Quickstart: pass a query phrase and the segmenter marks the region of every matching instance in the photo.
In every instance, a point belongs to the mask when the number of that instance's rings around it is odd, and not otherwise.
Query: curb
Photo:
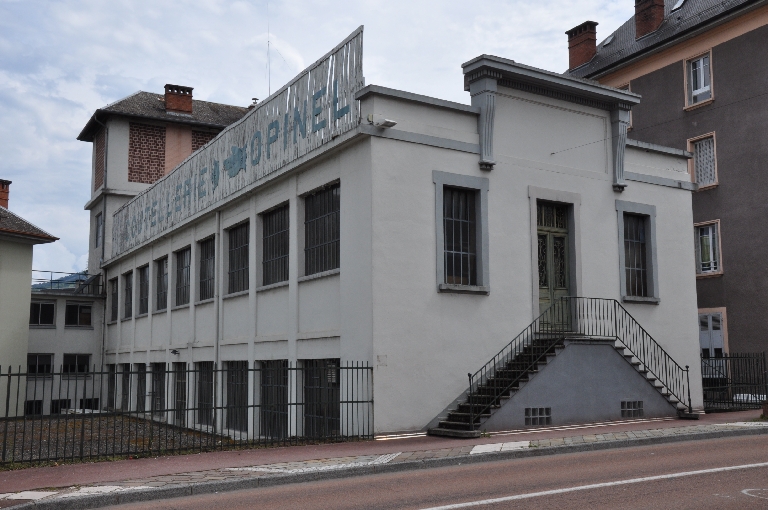
[[[200,495],[293,484],[306,482],[426,469],[513,459],[615,449],[638,446],[657,445],[689,441],[759,435],[768,435],[768,427],[741,429],[678,435],[588,443],[560,446],[535,448],[450,457],[415,460],[398,463],[371,466],[343,468],[329,471],[289,474],[266,475],[261,477],[215,481],[192,484],[169,485],[155,489],[148,489],[119,493],[81,496],[63,499],[54,498],[24,503],[13,508],[20,510],[33,509],[82,510],[100,508],[113,505],[169,499],[194,495]]]

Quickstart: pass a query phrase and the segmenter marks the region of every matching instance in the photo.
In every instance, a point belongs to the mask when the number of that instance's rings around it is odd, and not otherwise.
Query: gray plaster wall
[[[559,425],[621,419],[621,401],[643,401],[644,417],[676,416],[676,409],[632,366],[622,356],[613,346],[613,342],[599,341],[567,341],[564,349],[482,425],[481,430],[496,431],[525,427],[525,407],[551,407],[553,425]]]

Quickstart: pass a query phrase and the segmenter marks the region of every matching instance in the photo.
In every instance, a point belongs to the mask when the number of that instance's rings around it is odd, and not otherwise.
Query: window
[[[55,399],[51,401],[50,408],[50,414],[57,415],[62,414],[66,410],[71,408],[71,399]]]
[[[92,315],[91,317],[92,308],[91,304],[71,303],[67,303],[65,313],[65,326],[92,326]]]
[[[53,355],[49,354],[28,354],[28,371],[29,376],[43,376],[52,374],[53,364]]]
[[[655,219],[656,215],[654,206],[616,200],[618,215],[620,248],[619,252],[620,272],[620,290],[623,301],[627,302],[650,303],[654,304],[659,303],[656,251]]]
[[[110,280],[110,303],[111,309],[110,320],[114,322],[118,320],[118,281],[115,277],[115,279]]]
[[[176,253],[176,287],[175,304],[176,306],[188,304],[190,300],[190,275],[191,253],[191,248],[186,248]]]
[[[103,240],[103,217],[102,213],[98,213],[95,218],[95,222],[94,243],[96,248],[101,247]]]
[[[711,77],[710,54],[708,53],[689,60],[686,63],[687,103],[690,106],[703,102],[712,98],[711,81]]]
[[[273,439],[283,439],[288,437],[288,396],[289,392],[288,381],[289,368],[287,360],[261,361],[260,380],[260,434],[264,437]]]
[[[719,221],[695,225],[697,264],[697,273],[702,275],[711,274],[720,274],[722,270],[720,258]]]
[[[63,374],[84,374],[89,372],[90,356],[89,354],[64,354],[63,359]]]
[[[199,243],[200,249],[200,293],[199,300],[204,300],[213,298],[215,293],[215,238],[210,238]]]
[[[38,302],[32,302],[30,306],[30,325],[41,326],[55,326],[55,303],[50,302],[46,303]]]
[[[718,181],[717,175],[716,162],[715,141],[714,134],[710,134],[698,138],[689,140],[688,147],[694,156],[692,162],[692,180],[698,184],[700,188],[703,188],[717,185]]]
[[[131,379],[131,368],[129,363],[122,364],[121,381],[121,396],[120,409],[123,411],[130,411],[130,401]]]
[[[133,297],[133,272],[129,272],[124,275],[124,287],[125,291],[124,296],[124,318],[128,319],[132,317],[133,313],[132,305]]]
[[[139,314],[147,314],[149,309],[149,266],[145,266],[138,269],[139,287]]]
[[[42,408],[43,400],[25,400],[25,416],[37,416],[42,415]]]
[[[340,264],[339,256],[340,240],[340,184],[335,184],[305,197],[305,276],[339,268]]]
[[[137,379],[136,390],[136,412],[145,412],[146,408],[146,366],[143,362],[139,364],[135,364],[135,371]]]
[[[197,362],[196,367],[197,406],[196,423],[203,425],[213,425],[214,393],[214,362]]]
[[[621,401],[621,418],[640,418],[644,417],[643,401]]]
[[[305,436],[309,438],[324,438],[336,436],[340,433],[340,404],[339,359],[322,359],[318,360],[304,360],[304,418]]]
[[[165,310],[167,307],[168,274],[168,258],[164,257],[156,262],[156,272],[157,276],[156,287],[156,310]]]
[[[548,407],[544,408],[524,408],[525,424],[527,426],[552,425],[552,421],[551,408]]]
[[[249,290],[249,262],[248,258],[249,242],[249,223],[245,223],[229,230],[229,249],[228,292],[232,293]]]
[[[108,364],[107,367],[108,376],[107,383],[107,410],[115,410],[117,376],[115,364]]]
[[[187,399],[187,371],[186,364],[181,362],[173,362],[174,386],[174,423],[178,426],[186,426]]]
[[[286,205],[262,215],[263,231],[263,286],[288,280],[289,227],[289,207]]]
[[[165,410],[165,383],[166,367],[165,363],[151,363],[151,411],[153,415],[161,415]]]
[[[228,361],[226,367],[226,427],[233,430],[246,432],[248,429],[248,405],[247,401],[248,393],[248,361]]]

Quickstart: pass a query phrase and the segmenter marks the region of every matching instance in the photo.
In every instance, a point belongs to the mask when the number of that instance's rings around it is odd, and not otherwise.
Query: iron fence
[[[766,362],[765,353],[733,353],[715,357],[702,357],[701,362],[705,412],[709,412],[760,409],[764,401],[768,400],[768,378],[766,374]]]
[[[250,366],[247,361],[185,363],[117,364],[84,373],[70,373],[62,366],[59,372],[37,373],[8,370],[0,379],[0,464],[154,455],[312,442],[373,439],[373,371],[367,363],[322,360],[256,362]]]

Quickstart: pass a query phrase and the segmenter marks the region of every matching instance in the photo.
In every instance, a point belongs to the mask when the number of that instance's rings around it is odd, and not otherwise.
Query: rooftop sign
[[[188,158],[170,173],[116,211],[113,218],[113,242],[112,257],[116,257],[147,240],[172,228],[198,212],[226,202],[229,196],[271,175],[290,163],[359,125],[359,102],[354,99],[355,93],[365,86],[362,65],[363,27],[361,26],[334,49],[316,62],[234,124],[228,127],[208,144]]]

